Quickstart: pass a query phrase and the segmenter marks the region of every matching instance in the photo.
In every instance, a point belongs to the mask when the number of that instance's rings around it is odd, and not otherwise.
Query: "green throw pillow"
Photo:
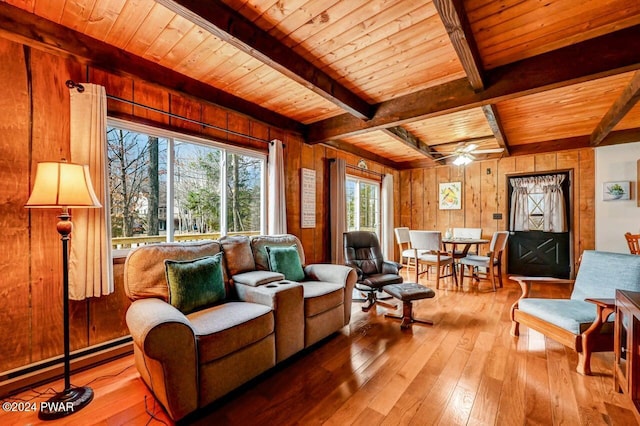
[[[300,258],[296,245],[290,246],[272,246],[274,247],[266,246],[265,249],[268,255],[269,263],[271,271],[282,273],[285,277],[285,279],[292,281],[301,281],[305,277]]]
[[[222,258],[222,252],[215,255],[187,261],[165,260],[166,277],[169,289],[169,303],[185,314],[195,311],[206,306],[211,305],[224,299],[226,295],[221,264]]]

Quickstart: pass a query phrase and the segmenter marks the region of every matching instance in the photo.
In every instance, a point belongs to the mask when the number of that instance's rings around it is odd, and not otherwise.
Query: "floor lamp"
[[[63,261],[63,303],[64,335],[64,370],[65,388],[41,405],[38,417],[42,420],[51,420],[61,418],[74,413],[89,404],[93,398],[93,390],[88,387],[72,387],[70,380],[69,307],[68,243],[72,229],[71,217],[69,212],[69,208],[94,208],[102,207],[94,192],[90,177],[88,166],[63,162],[42,162],[37,165],[35,181],[30,197],[24,207],[31,208],[59,208],[63,211],[58,217],[57,230],[61,236]]]

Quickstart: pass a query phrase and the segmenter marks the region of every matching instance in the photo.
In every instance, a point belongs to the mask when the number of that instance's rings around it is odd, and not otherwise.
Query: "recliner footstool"
[[[402,283],[398,284],[394,284],[383,286],[383,291],[402,301],[403,305],[403,315],[385,314],[385,317],[388,317],[402,320],[400,327],[402,329],[406,329],[410,327],[412,323],[420,323],[429,325],[433,325],[433,321],[422,319],[413,318],[412,307],[413,309],[412,301],[435,297],[435,293],[432,289],[416,283]]]

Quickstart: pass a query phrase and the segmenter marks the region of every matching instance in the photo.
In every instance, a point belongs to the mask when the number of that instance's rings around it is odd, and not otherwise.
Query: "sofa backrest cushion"
[[[245,236],[224,236],[219,240],[222,250],[224,253],[226,266],[228,270],[229,276],[233,277],[235,275],[255,270],[256,268],[252,251],[249,237]]]
[[[283,235],[263,236],[255,236],[251,237],[251,246],[256,267],[259,270],[271,270],[270,267],[269,258],[265,248],[266,246],[275,247],[286,247],[296,245],[300,259],[301,265],[304,266],[305,262],[304,252],[300,241],[296,236],[288,234]]]
[[[223,273],[222,259],[223,253],[192,260],[165,260],[166,277],[169,289],[169,303],[185,314],[190,313],[211,306],[224,300],[226,295]]]
[[[292,245],[287,247],[275,246],[264,246],[269,257],[270,269],[275,272],[283,274],[285,279],[291,281],[300,281],[304,280],[305,276],[296,245]]]
[[[127,296],[132,300],[154,297],[169,302],[169,295],[164,260],[192,260],[208,256],[213,256],[221,251],[218,241],[205,240],[193,242],[177,243],[162,243],[143,246],[130,251],[125,262],[124,275],[124,286]],[[224,279],[227,283],[227,278],[223,269]]]
[[[583,300],[587,298],[615,298],[615,289],[636,291],[640,291],[640,256],[627,254],[605,252],[601,251],[584,250],[571,297],[571,299]]]

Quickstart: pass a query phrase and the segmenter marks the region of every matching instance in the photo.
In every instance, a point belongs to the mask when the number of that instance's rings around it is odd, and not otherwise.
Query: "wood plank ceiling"
[[[81,56],[86,60],[103,65],[120,50],[141,59],[137,64],[141,78],[165,70],[173,71],[171,79],[184,78],[187,83],[175,85],[186,92],[209,86],[207,93],[192,93],[273,124],[304,133],[308,143],[326,143],[401,168],[440,164],[438,159],[463,143],[472,141],[485,151],[503,147],[503,152],[488,156],[513,155],[556,149],[640,140],[640,107],[634,105],[638,98],[633,75],[640,67],[640,1],[636,0],[556,0],[551,2],[511,0],[231,0],[214,1],[174,0],[8,0],[0,2],[0,34],[18,34],[22,39]],[[77,53],[71,40],[89,48]],[[137,73],[132,65],[126,72]]]

